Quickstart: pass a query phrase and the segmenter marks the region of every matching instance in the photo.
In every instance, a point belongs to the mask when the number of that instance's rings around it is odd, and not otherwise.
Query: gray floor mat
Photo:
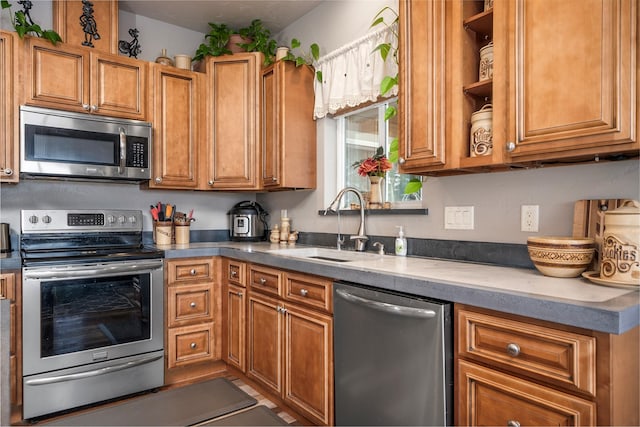
[[[287,426],[287,423],[264,405],[261,405],[245,411],[219,419],[210,421],[202,424],[199,424],[198,427],[209,426]]]
[[[93,410],[77,415],[72,415],[58,419],[54,422],[42,424],[52,426],[187,426],[224,415],[256,404],[258,402],[224,377],[179,388],[168,390],[137,397],[119,404]]]

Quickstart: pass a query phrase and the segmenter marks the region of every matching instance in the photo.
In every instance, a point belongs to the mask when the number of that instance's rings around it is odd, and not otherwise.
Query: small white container
[[[490,79],[493,77],[493,42],[489,43],[480,49],[479,77],[479,81],[482,81]]]
[[[175,61],[175,65],[177,68],[191,70],[191,57],[188,55],[179,54],[174,57]]]
[[[470,156],[473,157],[489,155],[492,153],[492,104],[487,104],[471,115],[470,146]]]
[[[281,60],[285,57],[286,57],[289,51],[289,48],[287,47],[278,47],[276,51],[276,61]]]

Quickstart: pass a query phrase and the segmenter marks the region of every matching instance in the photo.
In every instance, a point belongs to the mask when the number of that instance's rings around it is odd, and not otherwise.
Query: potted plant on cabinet
[[[277,42],[271,38],[271,31],[265,27],[260,19],[254,19],[248,27],[245,27],[238,30],[239,34],[245,41],[237,45],[248,52],[261,52],[264,56],[264,65],[267,66],[274,62],[277,46]]]
[[[202,43],[197,49],[193,59],[194,62],[200,61],[207,56],[219,56],[233,53],[227,47],[231,35],[234,31],[225,24],[220,24],[209,22],[210,30],[205,36],[206,43]]]
[[[11,23],[19,37],[22,38],[26,35],[30,34],[34,34],[39,37],[48,40],[54,45],[62,40],[59,34],[52,30],[42,30],[42,28],[31,19],[29,11],[33,5],[29,2],[23,5],[24,9],[16,11],[12,17],[11,15]],[[2,10],[9,9],[9,14],[12,6],[8,0],[0,0],[0,5]]]

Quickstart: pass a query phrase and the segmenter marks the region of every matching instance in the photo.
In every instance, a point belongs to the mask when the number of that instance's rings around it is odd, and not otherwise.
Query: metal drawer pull
[[[237,292],[237,296],[242,297],[243,295],[243,293],[241,292]]]
[[[267,280],[263,278],[260,278],[259,281],[260,284],[263,285],[267,282]]]
[[[232,278],[233,277],[237,277],[238,273],[236,272],[238,271],[232,270],[230,274]]]
[[[190,345],[191,349],[195,349],[197,346],[195,342],[192,342]]]
[[[195,308],[196,307],[196,303],[195,302],[191,302],[190,305],[191,308]]]
[[[52,377],[31,379],[25,381],[25,384],[31,386],[43,385],[60,382],[75,380],[93,377],[127,369],[153,362],[164,357],[165,356],[161,355],[131,361],[121,364],[78,373],[56,376]]]
[[[510,427],[520,427],[520,423],[518,421],[514,420],[510,420],[507,422],[507,426]]]
[[[308,290],[304,289],[301,289],[300,292],[301,296],[306,297],[308,293]]]
[[[506,349],[508,354],[514,357],[515,357],[519,356],[520,352],[520,348],[518,344],[512,343],[511,343],[507,345]],[[519,422],[517,425],[519,426]]]
[[[191,269],[190,272],[191,275],[194,276],[195,276],[197,272],[196,271],[195,269]]]

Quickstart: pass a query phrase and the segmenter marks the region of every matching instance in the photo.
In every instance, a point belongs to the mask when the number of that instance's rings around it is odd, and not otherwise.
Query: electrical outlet
[[[521,231],[526,232],[539,232],[539,205],[521,205]]]

